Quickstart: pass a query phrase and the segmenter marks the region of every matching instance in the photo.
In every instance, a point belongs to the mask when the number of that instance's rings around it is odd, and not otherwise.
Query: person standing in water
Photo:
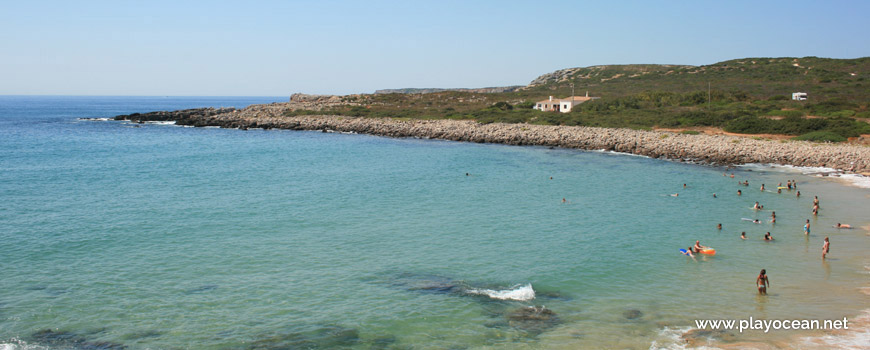
[[[742,191],[741,190],[737,190],[737,195],[740,196],[742,195]]]
[[[767,276],[766,275],[766,270],[762,269],[760,272],[759,276],[757,278],[756,283],[759,293],[759,294],[766,295],[767,288],[769,288],[769,280]]]
[[[804,226],[805,235],[809,235],[810,233],[810,222],[808,218],[806,221],[806,224]]]
[[[740,238],[744,240],[746,239],[745,232],[746,231],[742,232]]]
[[[765,191],[765,186],[763,183],[760,188],[760,191]]]
[[[771,223],[774,224],[775,224],[776,220],[776,215],[774,210],[771,215]]]
[[[829,248],[830,246],[828,237],[825,237],[822,249],[823,250],[822,255],[822,259],[825,259],[827,254],[829,253]]]

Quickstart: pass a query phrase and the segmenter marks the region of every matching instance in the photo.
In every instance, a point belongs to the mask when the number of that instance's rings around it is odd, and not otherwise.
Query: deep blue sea
[[[507,348],[676,348],[686,345],[679,336],[700,319],[853,319],[870,307],[867,294],[870,239],[870,190],[806,174],[809,170],[752,166],[729,169],[602,152],[281,130],[242,130],[87,120],[137,112],[281,102],[287,97],[100,97],[0,96],[0,349],[275,349],[298,348],[415,349]],[[822,331],[781,331],[769,333],[747,332],[720,344],[815,344],[819,347],[860,345],[866,338],[822,338]],[[717,249],[717,255],[688,258],[677,252],[697,241]],[[769,296],[758,296],[754,280],[763,267],[772,282]],[[793,189],[776,193],[776,184],[798,181],[801,197]],[[831,255],[821,260],[823,237],[831,237]],[[820,215],[811,215],[813,196],[820,197]],[[841,231],[831,227],[841,221],[857,228]],[[762,212],[750,209],[756,200],[766,207]],[[762,241],[763,233],[770,232],[776,241]],[[811,235],[802,231],[809,218]],[[775,210],[776,224],[767,222]]]

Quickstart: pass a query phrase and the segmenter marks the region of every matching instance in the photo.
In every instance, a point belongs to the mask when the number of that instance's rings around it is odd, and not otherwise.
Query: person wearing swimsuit
[[[760,272],[759,277],[758,275],[756,282],[759,293],[759,294],[766,295],[767,288],[769,288],[769,280],[767,276],[766,275],[766,271],[767,270],[763,269]]]
[[[826,258],[826,254],[829,253],[829,248],[830,246],[828,237],[825,237],[823,247],[822,259],[824,260]]]

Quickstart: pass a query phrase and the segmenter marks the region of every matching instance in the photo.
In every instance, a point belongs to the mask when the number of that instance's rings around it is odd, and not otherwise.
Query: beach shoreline
[[[827,144],[804,141],[767,140],[727,135],[695,135],[671,132],[574,126],[493,123],[483,124],[470,120],[438,119],[434,120],[354,117],[327,115],[285,116],[284,111],[310,107],[291,102],[249,106],[243,109],[225,108],[218,109],[210,108],[136,114],[115,116],[114,120],[125,120],[136,122],[173,121],[178,125],[201,127],[216,127],[242,129],[277,129],[356,133],[402,138],[418,138],[514,145],[530,145],[576,149],[612,151],[658,158],[718,165],[767,164],[827,168],[832,169],[831,173],[846,173],[870,176],[870,147],[847,144]]]

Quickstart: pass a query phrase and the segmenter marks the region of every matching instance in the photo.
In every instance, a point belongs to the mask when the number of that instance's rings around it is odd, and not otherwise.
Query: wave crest
[[[482,289],[471,289],[466,291],[468,294],[483,295],[489,296],[490,298],[504,300],[529,301],[535,299],[535,292],[531,284],[529,283],[524,285],[519,284],[514,286],[509,289],[502,290]]]

